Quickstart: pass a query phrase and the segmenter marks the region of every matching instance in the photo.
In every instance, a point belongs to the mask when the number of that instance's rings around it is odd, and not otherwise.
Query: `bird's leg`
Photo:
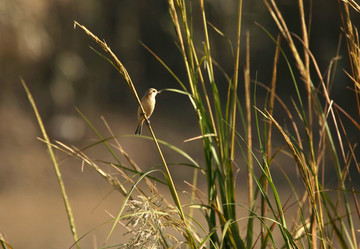
[[[143,119],[146,121],[147,125],[150,125],[150,122],[149,117],[148,119],[144,114],[144,113],[139,114],[144,117],[146,117],[146,118]]]

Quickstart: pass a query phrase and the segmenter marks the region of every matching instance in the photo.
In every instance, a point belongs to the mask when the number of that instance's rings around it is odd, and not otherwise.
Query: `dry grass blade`
[[[355,10],[360,13],[360,5],[353,0],[342,0],[343,2],[348,4]]]
[[[0,233],[0,244],[3,249],[13,249],[7,241],[5,237],[4,237],[2,233]]]
[[[280,33],[277,38],[276,44],[277,44],[274,57],[273,68],[271,84],[270,97],[270,101],[269,105],[268,110],[271,115],[273,114],[275,95],[277,75],[277,67],[279,58],[280,50],[280,44],[281,38]],[[266,154],[267,160],[270,167],[270,163],[272,155],[272,122],[269,122],[267,131],[268,135],[267,134]],[[262,197],[261,202],[262,203],[261,212],[262,216],[266,217],[267,210],[266,203],[264,197]],[[268,194],[268,179],[265,179],[263,184],[264,189],[264,193]],[[264,242],[264,238],[265,224],[262,224],[261,236],[262,240]],[[251,154],[250,150],[247,157],[252,160]],[[265,170],[269,170],[266,166]],[[249,177],[251,176],[251,172],[248,173],[250,173]],[[250,124],[248,123],[248,126],[252,125]]]
[[[342,114],[346,116],[355,127],[356,128],[360,131],[360,124],[352,117],[350,117],[352,116],[337,104],[335,102],[334,105],[336,108],[336,110],[340,111]]]
[[[275,102],[276,92],[277,72],[277,68],[279,60],[280,48],[281,37],[279,34],[277,37],[276,45],[277,43],[274,59],[273,66],[271,83],[270,94],[270,100],[268,110],[271,115],[273,115],[273,111]],[[266,152],[268,160],[270,160],[272,152],[272,123],[270,122],[268,126],[268,132],[267,141]]]
[[[360,91],[360,83],[352,76],[346,71],[344,69],[345,74],[352,80],[355,85],[357,89],[357,91]],[[356,92],[356,89],[355,90]]]
[[[56,160],[54,152],[52,148],[50,140],[48,136],[40,115],[32,95],[24,80],[21,78],[21,82],[25,90],[28,97],[30,103],[33,109],[39,125],[45,141],[47,145],[51,160],[52,160],[55,172],[61,189],[62,195],[66,210],[70,226],[77,248],[80,248],[79,244],[77,243],[78,239],[74,218],[72,210],[66,191],[65,186],[63,182],[62,177],[57,160]]]
[[[288,107],[282,99],[276,94],[275,93],[275,98],[284,110],[289,119],[290,120],[296,136],[296,140],[300,150],[303,150],[302,140],[300,134],[298,127],[292,114]],[[270,92],[271,90],[270,88],[258,82],[257,84],[261,86]],[[269,110],[267,111],[272,115]],[[305,160],[304,157],[303,160]]]
[[[127,196],[128,193],[124,186],[120,183],[118,179],[109,174],[100,168],[92,159],[79,149],[75,147],[71,148],[68,146],[62,143],[63,142],[56,141],[57,145],[58,144],[67,150],[68,150],[70,155],[74,155],[76,156],[91,167],[110,183],[115,189],[119,191],[122,195]]]
[[[250,72],[250,36],[249,31],[247,31],[246,36],[246,62],[244,72],[245,94],[245,98],[247,114],[246,116],[247,136],[247,141],[246,139],[248,146],[247,150],[248,170],[248,190],[249,210],[253,204],[254,197],[253,188],[253,179],[252,175],[253,167],[253,163],[252,150],[253,152],[252,141],[251,117],[252,113],[251,101]]]
[[[216,137],[216,134],[204,134],[206,135],[202,135],[186,139],[185,141],[184,139],[184,143],[185,143],[193,141],[202,139],[206,137]]]
[[[279,124],[267,110],[266,113],[267,114],[260,112],[273,123],[279,131],[285,140],[285,141],[289,148],[295,161],[300,172],[303,178],[304,182],[309,182],[308,178],[308,173],[304,167],[303,163],[299,155],[298,154],[297,150],[289,137]],[[313,194],[310,190],[310,194],[313,196]],[[312,197],[313,200],[314,197]]]
[[[297,50],[293,40],[287,26],[285,21],[282,16],[282,15],[274,1],[275,0],[269,0],[271,1],[271,5],[269,4],[267,0],[264,0],[264,2],[272,16],[285,40],[287,41],[289,46],[296,61],[297,65],[298,68],[303,78],[306,79],[305,67]]]

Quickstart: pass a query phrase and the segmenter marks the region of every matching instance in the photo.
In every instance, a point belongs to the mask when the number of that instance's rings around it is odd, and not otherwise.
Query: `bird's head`
[[[155,96],[159,93],[155,88],[151,88],[147,90],[146,95],[149,97],[154,97],[155,99]]]

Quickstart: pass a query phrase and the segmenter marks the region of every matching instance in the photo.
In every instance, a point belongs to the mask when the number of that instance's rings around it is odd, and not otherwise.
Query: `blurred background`
[[[26,81],[34,97],[50,137],[81,148],[95,142],[96,136],[75,110],[77,106],[105,137],[110,136],[100,118],[104,116],[122,145],[131,157],[144,169],[159,165],[161,162],[151,141],[127,136],[135,131],[137,104],[119,73],[105,60],[92,51],[89,46],[101,51],[79,28],[74,30],[74,20],[85,26],[101,39],[105,40],[127,69],[141,97],[148,87],[161,88],[181,88],[176,81],[138,41],[141,41],[156,53],[175,73],[187,85],[185,70],[181,55],[177,47],[175,35],[168,10],[167,1],[129,0],[0,0],[0,198],[0,231],[15,248],[69,248],[73,242],[57,180],[45,145],[37,139],[41,134],[34,115],[18,77]],[[106,211],[116,215],[124,197],[112,190],[108,183],[90,168],[81,169],[81,161],[70,159],[62,153],[56,152],[73,209],[80,236],[99,225],[110,218]],[[335,72],[331,97],[349,113],[353,113],[354,95],[351,89],[352,84],[342,70],[349,70],[344,40],[338,45],[342,34],[337,0],[318,0],[312,1],[311,49],[323,73],[327,72],[331,60],[339,50],[340,59]],[[157,137],[182,149],[201,164],[202,158],[201,142],[197,141],[184,143],[186,139],[200,135],[196,116],[188,99],[182,95],[166,92],[158,96],[156,110],[151,119]],[[251,46],[251,77],[266,85],[270,82],[275,45],[256,23],[265,27],[273,36],[277,37],[277,29],[262,0],[244,1],[243,12],[241,73],[244,65],[243,60],[246,30],[250,32]],[[208,19],[234,43],[236,33],[236,0],[208,0],[206,6]],[[209,28],[213,56],[227,74],[232,74],[234,61],[228,41]],[[283,59],[280,59],[277,91],[287,103],[291,103],[290,97],[296,98],[289,72]],[[297,34],[301,34],[297,2],[289,0],[277,1],[290,29]],[[82,241],[83,248],[94,248],[102,243],[110,228],[109,225],[99,227]],[[192,1],[194,36],[198,41],[197,48],[201,54],[203,37],[201,18],[197,1]],[[190,191],[183,182],[192,180],[191,170],[179,170],[171,167],[180,190]],[[112,161],[111,157],[101,145],[87,151],[93,158]],[[165,157],[169,162],[187,162],[184,158],[164,147]],[[226,97],[227,83],[221,72],[217,69],[217,81],[221,94]],[[258,105],[262,107],[261,101],[266,92],[258,89]],[[241,101],[243,96],[242,72],[240,78],[239,94]],[[242,166],[239,152],[239,179],[246,168]],[[360,23],[359,14],[353,13],[353,23]],[[118,231],[113,241],[121,241],[122,231]],[[285,123],[283,114],[277,113],[278,121]],[[354,134],[353,140],[359,140],[359,134]],[[282,146],[284,142],[280,140],[275,146]],[[278,164],[287,163],[279,157]],[[104,169],[113,170],[104,164]],[[145,127],[145,135],[149,134]],[[306,12],[311,8],[307,5]]]

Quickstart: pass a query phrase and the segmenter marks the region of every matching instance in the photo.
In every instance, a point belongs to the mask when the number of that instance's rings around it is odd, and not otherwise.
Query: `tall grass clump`
[[[251,78],[250,34],[246,33],[246,40],[242,41],[242,0],[237,1],[237,17],[234,29],[235,37],[233,42],[208,20],[204,0],[197,1],[199,8],[194,8],[185,0],[168,0],[169,11],[182,61],[186,71],[186,82],[182,81],[151,48],[144,46],[174,77],[179,84],[180,90],[169,87],[168,91],[187,95],[197,116],[200,134],[196,139],[201,139],[205,165],[199,165],[186,152],[157,139],[150,123],[146,120],[152,139],[162,161],[163,169],[144,171],[129,157],[113,134],[108,123],[103,119],[110,133],[110,138],[103,137],[83,114],[79,113],[98,136],[99,141],[91,146],[104,144],[113,157],[115,162],[104,162],[113,166],[131,186],[128,190],[122,182],[102,169],[97,162],[86,155],[83,151],[59,142],[51,143],[45,136],[45,141],[50,147],[54,147],[80,159],[94,169],[126,197],[117,216],[112,217],[113,225],[108,238],[119,222],[123,223],[134,236],[131,240],[118,246],[128,248],[179,248],[185,245],[192,248],[358,248],[359,238],[360,210],[357,198],[358,192],[352,179],[359,179],[360,174],[358,141],[352,142],[348,129],[360,130],[360,51],[358,30],[351,20],[350,9],[360,10],[355,1],[338,1],[343,35],[346,45],[350,69],[338,70],[336,66],[340,51],[334,51],[334,57],[327,72],[321,72],[309,45],[311,16],[305,12],[303,0],[298,0],[299,20],[302,34],[295,34],[290,31],[286,21],[274,0],[262,0],[277,27],[274,35],[258,23],[259,28],[273,45],[272,77],[268,85],[257,81],[256,76]],[[193,196],[200,196],[202,192],[195,184],[198,177],[206,181],[206,199],[198,202],[192,197],[191,210],[197,210],[203,214],[207,224],[201,224],[193,214],[186,215],[160,145],[161,143],[171,148],[189,160],[194,172]],[[344,72],[353,84],[354,99],[357,115],[353,118],[331,98],[331,89],[336,71]],[[104,50],[105,55],[94,49],[96,53],[108,60],[122,75],[140,107],[144,111],[134,85],[125,67],[105,43],[85,27],[75,22],[75,26],[80,28]],[[233,68],[230,73],[224,71],[213,56],[209,29],[230,42],[230,48],[233,52]],[[278,65],[283,60],[290,76],[288,81],[295,94],[288,105],[286,97],[277,93],[277,77]],[[281,196],[280,191],[284,187],[275,181],[274,172],[280,172],[287,181],[290,196]],[[236,167],[246,167],[246,184],[236,184]],[[172,201],[165,199],[155,186],[154,182],[166,185],[171,193]],[[193,32],[193,15],[200,15],[202,34]],[[324,173],[329,170],[336,172],[336,187],[327,184],[328,176]],[[262,87],[267,93],[264,106],[258,105],[257,92]],[[285,128],[277,119],[275,113],[282,113],[291,125]],[[284,165],[274,165],[280,154],[287,156],[289,161]],[[131,167],[122,166],[116,151],[126,158]],[[239,192],[247,192],[247,202],[236,200]],[[169,234],[166,229],[172,229],[182,235],[183,240]],[[151,190],[151,194],[141,189],[140,184],[144,180]],[[297,171],[300,187],[293,182],[292,171]],[[155,171],[163,172],[163,179],[152,176]],[[245,55],[244,68],[240,68],[241,52]],[[246,51],[241,51],[241,42],[246,42]],[[215,76],[216,72],[223,73],[223,80]],[[241,209],[247,212],[246,216],[238,216]],[[280,143],[273,139],[275,134],[281,138]],[[240,98],[239,91],[244,91],[244,100]],[[201,43],[196,43],[199,37],[203,39]],[[223,95],[218,91],[227,91]],[[110,140],[114,141],[115,145],[110,144]],[[198,170],[204,174],[197,175]]]

